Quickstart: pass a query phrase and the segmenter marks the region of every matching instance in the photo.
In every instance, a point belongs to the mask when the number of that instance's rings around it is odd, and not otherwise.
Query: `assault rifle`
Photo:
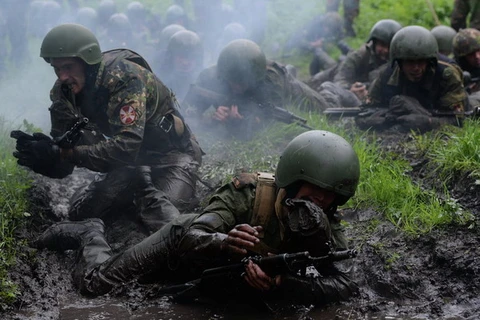
[[[370,107],[353,107],[349,108],[328,108],[324,110],[323,114],[330,118],[336,119],[344,117],[365,117],[370,115],[379,110],[378,108]],[[441,117],[449,117],[460,116],[476,118],[480,116],[480,107],[475,107],[474,109],[459,113],[460,112],[436,111],[431,111],[432,116]]]
[[[304,128],[310,130],[314,129],[306,124],[307,120],[283,108],[274,105],[270,103],[256,103],[252,101],[234,101],[228,98],[227,96],[199,86],[192,84],[185,100],[187,103],[196,101],[197,99],[203,102],[226,106],[237,105],[241,106],[254,104],[260,110],[269,114],[276,120],[288,124],[295,123]]]
[[[72,126],[70,130],[67,131],[62,135],[58,137],[54,138],[54,142],[61,148],[68,149],[70,149],[74,147],[81,137],[82,133],[82,129],[88,124],[89,120],[88,118],[81,118]]]
[[[356,257],[357,253],[356,249],[352,249],[341,251],[334,251],[329,243],[331,250],[327,255],[319,257],[311,257],[308,251],[295,253],[287,253],[264,257],[260,256],[252,256],[244,258],[240,263],[223,266],[215,268],[207,269],[203,272],[200,278],[183,284],[164,287],[160,288],[153,296],[154,297],[169,295],[177,300],[184,301],[189,301],[202,296],[202,293],[215,291],[215,289],[221,289],[229,286],[228,281],[237,281],[241,279],[245,271],[246,264],[251,261],[260,266],[263,271],[271,277],[278,275],[287,273],[305,275],[307,267],[318,267],[325,266],[334,262],[348,259]]]

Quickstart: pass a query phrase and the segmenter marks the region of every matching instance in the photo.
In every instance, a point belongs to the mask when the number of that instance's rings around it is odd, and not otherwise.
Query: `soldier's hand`
[[[230,108],[225,106],[219,106],[213,115],[213,119],[217,120],[222,122],[227,120],[229,118]]]
[[[261,241],[258,237],[259,233],[264,229],[260,226],[253,227],[247,224],[241,224],[236,226],[231,230],[228,233],[223,243],[223,249],[230,253],[231,255],[239,257],[244,257],[247,253],[248,249],[252,248]]]
[[[230,118],[233,119],[243,119],[243,117],[238,111],[238,106],[235,105],[231,107],[230,112]]]
[[[273,278],[269,276],[256,264],[249,260],[248,264],[245,267],[245,271],[244,278],[248,284],[252,287],[262,291],[268,291],[275,288],[281,284],[281,276],[279,275]]]
[[[362,101],[367,98],[368,92],[368,91],[364,83],[356,82],[351,86],[350,91],[352,92]]]

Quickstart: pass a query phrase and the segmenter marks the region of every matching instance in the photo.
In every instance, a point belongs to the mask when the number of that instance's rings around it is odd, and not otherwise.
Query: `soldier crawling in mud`
[[[185,281],[197,278],[205,269],[232,263],[252,254],[263,255],[307,251],[314,257],[324,256],[331,250],[328,241],[336,252],[348,248],[337,207],[347,202],[355,193],[360,175],[359,159],[351,146],[345,139],[329,131],[313,130],[298,135],[286,147],[281,155],[275,175],[267,173],[239,174],[229,183],[218,189],[200,214],[184,214],[133,247],[114,255],[104,236],[104,226],[100,219],[77,222],[60,222],[49,227],[34,243],[35,248],[61,251],[71,249],[80,250],[74,273],[74,281],[82,293],[88,295],[100,295],[108,293],[115,287],[125,285],[137,280],[143,282],[167,280]],[[346,299],[359,290],[346,271],[341,271],[341,266],[333,262],[315,267],[321,276],[313,277],[292,273],[269,276],[257,264],[249,261],[238,284],[221,284],[231,292],[238,293],[240,298],[265,297],[288,298],[289,303],[323,304]]]
[[[60,147],[48,136],[41,134],[28,135],[20,131],[11,132],[17,140],[15,156],[19,163],[43,175],[55,178],[62,178],[72,173],[75,166],[87,168],[100,173],[91,184],[72,198],[69,213],[70,221],[92,217],[106,218],[109,214],[118,212],[130,205],[135,197],[138,211],[136,217],[151,231],[155,231],[178,214],[178,210],[170,211],[162,207],[167,200],[182,209],[190,203],[195,193],[196,172],[201,160],[201,151],[177,108],[177,103],[171,92],[151,71],[146,61],[140,56],[129,50],[119,49],[102,53],[97,38],[89,29],[77,24],[62,24],[50,30],[42,42],[40,56],[51,64],[58,78],[50,93],[51,136],[55,139],[67,132],[79,119],[88,118],[89,122],[76,146]],[[155,194],[134,184],[138,166],[148,166],[153,184],[159,189]]]
[[[372,114],[355,118],[357,125],[363,129],[373,128],[378,129],[388,129],[392,127],[402,130],[417,130],[423,132],[435,129],[445,124],[461,125],[464,111],[469,108],[466,91],[463,86],[463,76],[457,65],[452,65],[438,59],[438,47],[436,39],[429,30],[419,26],[407,26],[396,33],[392,40],[390,48],[390,59],[393,63],[387,64],[369,89],[369,105],[372,109],[379,108]]]
[[[250,134],[258,128],[267,123],[273,117],[269,113],[269,106],[284,108],[295,106],[304,110],[320,112],[328,106],[325,99],[302,82],[293,77],[283,66],[273,61],[267,61],[266,56],[257,44],[249,40],[239,39],[231,42],[221,51],[216,65],[210,67],[202,71],[181,105],[189,109],[186,115],[192,115],[209,126],[213,123],[228,125],[229,133],[239,137]],[[213,115],[204,115],[205,111],[212,106],[215,109]]]
[[[480,31],[472,28],[467,28],[459,31],[453,39],[453,50],[455,59],[464,72],[465,76],[465,82],[467,90],[469,94],[469,101],[472,108],[480,106]]]
[[[357,50],[350,52],[342,62],[327,70],[321,72],[312,77],[307,83],[318,92],[324,91],[328,91],[339,97],[342,107],[358,107],[366,99],[370,82],[374,80],[380,71],[380,67],[387,63],[389,56],[389,49],[391,40],[396,32],[401,29],[401,25],[397,21],[389,19],[384,19],[375,23],[370,32],[367,42]],[[354,94],[356,98],[345,91],[347,90]]]

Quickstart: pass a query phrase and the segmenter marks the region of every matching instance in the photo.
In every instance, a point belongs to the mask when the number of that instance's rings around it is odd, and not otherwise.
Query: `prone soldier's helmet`
[[[111,16],[117,12],[117,8],[116,3],[112,0],[102,0],[97,8],[99,20],[102,23],[106,23]]]
[[[62,24],[53,28],[47,33],[42,42],[40,56],[45,59],[45,61],[49,63],[51,58],[58,58],[77,57],[81,59],[89,65],[92,65],[100,63],[102,59],[102,55],[99,43],[94,34],[87,28],[78,24]]]
[[[358,157],[352,147],[345,139],[338,135],[331,132],[320,130],[313,130],[301,134],[294,138],[287,146],[282,153],[276,169],[275,178],[277,186],[281,188],[285,188],[299,181],[305,181],[325,189],[333,192],[337,195],[335,205],[341,205],[347,202],[354,194],[359,183],[360,171],[360,166]]]
[[[109,18],[107,26],[108,32],[110,34],[121,35],[125,33],[129,34],[130,33],[132,29],[130,21],[126,14],[122,13],[115,13]],[[128,40],[130,39],[126,39],[124,40]]]
[[[181,25],[175,24],[171,24],[162,29],[162,30],[160,34],[159,41],[159,46],[162,50],[166,48],[171,37],[177,32],[183,30],[187,30]]]
[[[264,79],[266,72],[266,56],[258,45],[253,41],[245,39],[238,39],[227,44],[220,52],[217,62],[217,73],[219,77],[230,82],[242,84],[252,87],[253,86]]]
[[[146,17],[146,10],[143,4],[138,1],[134,1],[130,3],[129,3],[127,7],[126,14],[129,19],[131,23],[135,24],[136,23],[142,23],[146,22],[144,21]]]
[[[437,40],[439,52],[443,54],[448,55],[453,52],[453,40],[455,36],[457,33],[454,29],[448,26],[442,25],[434,27],[431,31],[431,32]]]
[[[462,29],[457,33],[453,39],[453,52],[456,59],[458,59],[468,55],[476,51],[480,50],[480,31],[476,29],[472,28],[468,28],[466,29]]]
[[[425,59],[430,60],[435,63],[437,62],[438,48],[437,41],[430,31],[423,27],[419,26],[408,26],[399,30],[393,37],[390,46],[390,59],[392,64],[396,61],[405,59],[416,60]]]
[[[203,47],[202,42],[199,36],[194,32],[187,30],[180,30],[173,35],[170,39],[167,46],[166,54],[168,59],[172,58],[175,56],[180,56],[187,57],[198,62],[198,67],[201,67],[203,59]]]
[[[98,16],[96,10],[90,7],[82,7],[80,8],[79,8],[76,14],[76,20],[75,18],[76,23],[80,24],[86,27],[91,30],[93,30],[96,28],[98,20]]]
[[[367,42],[374,40],[379,40],[389,45],[391,41],[396,32],[397,32],[402,28],[401,24],[394,20],[390,19],[384,19],[376,22],[372,28],[369,35]]]
[[[165,23],[168,24],[177,24],[184,21],[186,17],[185,11],[184,10],[181,6],[177,5],[171,5],[167,10],[165,14]]]

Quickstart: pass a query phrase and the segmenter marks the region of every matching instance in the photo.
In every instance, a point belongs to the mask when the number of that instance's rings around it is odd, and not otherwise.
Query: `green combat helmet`
[[[83,26],[78,24],[62,24],[51,29],[46,35],[43,40],[41,47],[40,57],[44,58],[46,62],[50,63],[50,58],[58,58],[77,57],[81,59],[89,65],[92,65],[100,63],[102,59],[102,55],[99,43],[96,37],[90,30]]]
[[[451,54],[453,50],[453,40],[455,36],[457,33],[454,29],[448,26],[442,25],[434,27],[431,31],[431,32],[434,36],[436,39],[438,44],[439,52],[447,56]]]
[[[160,49],[164,49],[166,48],[171,37],[177,32],[183,30],[187,30],[182,25],[176,24],[171,24],[162,29],[162,30],[160,34],[159,41],[159,47]]]
[[[349,198],[353,196],[359,183],[360,171],[360,166],[358,157],[352,147],[345,139],[338,135],[327,131],[319,130],[313,130],[301,134],[294,138],[287,146],[281,155],[277,168],[275,176],[277,187],[284,188],[298,181],[304,181],[308,182],[337,194],[336,205],[341,205],[348,201]]]
[[[171,5],[167,10],[165,14],[165,22],[167,25],[170,24],[177,24],[181,22],[185,22],[186,15],[184,9],[178,5]]]
[[[231,42],[224,47],[220,53],[217,62],[217,73],[219,77],[227,81],[234,83],[247,85],[249,87],[253,86],[264,79],[266,72],[266,56],[257,44],[252,41],[244,39],[239,39]]]
[[[98,20],[98,15],[95,9],[94,9],[90,7],[83,7],[78,9],[76,16],[75,22],[84,26],[91,30],[93,30],[96,28]]]
[[[138,1],[134,1],[130,3],[129,3],[127,7],[126,14],[130,22],[134,25],[138,23],[138,24],[145,23],[146,15],[146,10],[143,4]]]
[[[202,42],[199,36],[194,32],[187,30],[180,30],[173,35],[170,39],[167,46],[166,53],[166,61],[173,61],[173,58],[177,56],[189,59],[196,62],[196,66],[200,68],[202,67],[204,52]]]
[[[408,59],[415,60],[424,59],[431,60],[436,63],[437,62],[438,48],[437,41],[430,31],[423,27],[419,26],[408,26],[399,30],[392,39],[390,46],[390,59],[393,65],[394,61]]]
[[[394,20],[390,19],[384,19],[376,22],[372,28],[369,35],[367,42],[374,40],[379,40],[389,45],[394,35],[402,28],[401,24]]]
[[[463,29],[458,32],[455,36],[453,40],[453,52],[456,59],[460,58],[470,54],[476,51],[480,50],[480,33],[477,29],[471,28],[466,28],[468,29]]]

